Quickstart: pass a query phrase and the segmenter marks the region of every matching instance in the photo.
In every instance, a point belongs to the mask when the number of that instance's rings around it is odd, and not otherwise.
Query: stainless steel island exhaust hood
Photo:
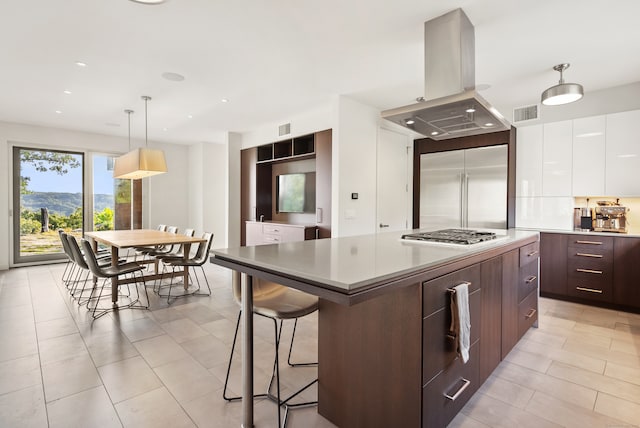
[[[417,103],[381,112],[382,117],[393,122],[436,140],[446,139],[506,130],[510,128],[509,122],[494,108],[475,91],[475,46],[474,27],[462,9],[457,9],[425,23],[425,97]]]

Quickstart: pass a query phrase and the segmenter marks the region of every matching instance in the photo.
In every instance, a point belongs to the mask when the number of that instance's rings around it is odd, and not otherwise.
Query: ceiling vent
[[[291,131],[290,130],[291,123],[286,123],[286,124],[280,125],[279,128],[278,135],[281,136],[289,135]]]
[[[516,124],[540,119],[540,104],[535,104],[533,105],[525,106],[513,109],[513,123]]]

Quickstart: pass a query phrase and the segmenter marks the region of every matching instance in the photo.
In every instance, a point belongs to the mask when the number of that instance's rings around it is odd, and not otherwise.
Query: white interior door
[[[409,138],[404,134],[380,128],[378,132],[377,157],[377,199],[376,228],[378,232],[383,232],[397,230],[404,230],[409,228],[409,216],[410,212],[409,195]]]

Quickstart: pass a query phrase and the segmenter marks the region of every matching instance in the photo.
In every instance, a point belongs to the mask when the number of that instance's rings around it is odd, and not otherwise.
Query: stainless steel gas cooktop
[[[444,229],[435,231],[418,233],[406,234],[402,235],[401,239],[408,240],[448,243],[464,245],[468,245],[496,239],[496,233],[490,232],[462,229]]]

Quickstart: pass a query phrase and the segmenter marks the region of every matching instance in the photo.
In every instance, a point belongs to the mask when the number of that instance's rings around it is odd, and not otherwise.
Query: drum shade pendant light
[[[147,102],[152,99],[147,96],[141,96],[145,103],[145,147],[132,150],[116,159],[114,169],[114,178],[125,179],[139,179],[167,172],[167,168],[163,150],[148,149],[147,105]],[[125,111],[129,116],[129,124],[130,122],[130,115],[134,111]]]
[[[571,65],[567,63],[564,64],[560,64],[553,67],[554,70],[560,72],[560,77],[559,84],[546,89],[542,94],[541,99],[542,104],[547,105],[561,105],[577,101],[583,97],[583,89],[582,85],[574,83],[564,83],[563,72]]]

